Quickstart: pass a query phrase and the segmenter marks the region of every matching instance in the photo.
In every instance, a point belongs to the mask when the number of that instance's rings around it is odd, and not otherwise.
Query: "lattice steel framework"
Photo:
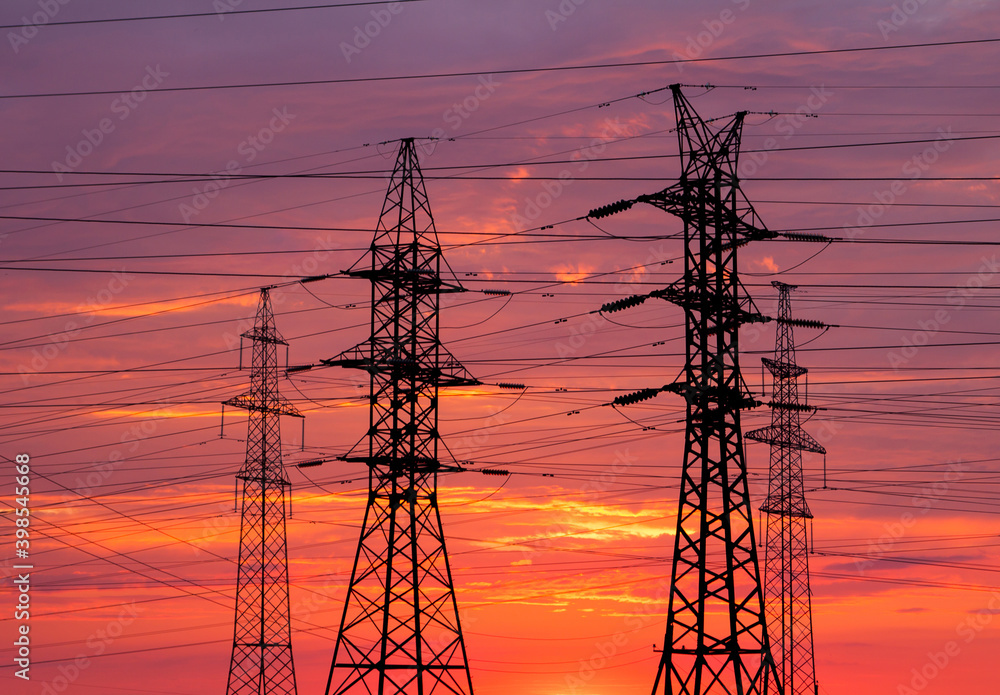
[[[740,423],[740,410],[759,405],[750,395],[740,373],[738,331],[742,322],[759,320],[737,278],[737,248],[750,240],[775,236],[766,230],[739,187],[737,168],[744,112],[716,130],[698,116],[677,85],[672,86],[683,170],[679,182],[658,193],[637,198],[681,218],[684,228],[684,277],[657,295],[682,306],[685,315],[686,353],[682,390],[687,400],[685,445],[665,642],[652,692],[673,695],[762,694],[765,674],[775,671],[769,648]]]
[[[462,290],[457,284],[441,279],[444,263],[413,140],[405,139],[401,144],[370,252],[371,269],[349,271],[351,275],[371,280],[371,336],[367,342],[325,363],[364,369],[370,373],[370,424],[365,455],[345,455],[344,460],[362,462],[369,466],[369,497],[325,693],[345,693],[472,694],[472,684],[437,500],[438,446],[438,387],[478,384],[441,344],[439,337],[439,294]]]
[[[297,693],[291,643],[286,534],[286,489],[289,484],[282,467],[279,419],[281,415],[302,417],[295,407],[278,393],[277,345],[288,345],[276,331],[268,287],[261,290],[254,328],[242,335],[252,342],[251,390],[224,403],[250,411],[245,462],[237,477],[243,481],[241,531],[234,638],[226,695],[293,695]]]
[[[825,449],[801,428],[801,413],[810,409],[799,400],[798,378],[807,373],[807,369],[796,364],[790,293],[794,286],[779,282],[772,282],[780,294],[774,359],[762,359],[773,377],[772,417],[770,426],[746,432],[746,438],[770,443],[770,469],[768,495],[761,509],[767,519],[764,568],[767,623],[784,695],[818,695],[814,662],[807,522],[812,516],[805,498],[801,456],[803,450],[825,455]],[[779,693],[778,681],[770,678],[767,693]]]

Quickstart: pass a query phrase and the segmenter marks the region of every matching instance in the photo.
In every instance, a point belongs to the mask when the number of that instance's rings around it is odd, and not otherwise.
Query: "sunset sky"
[[[15,693],[210,695],[224,692],[231,648],[239,523],[233,492],[245,450],[246,413],[219,405],[248,388],[238,335],[252,326],[260,286],[271,285],[278,329],[289,342],[288,365],[314,364],[362,342],[368,333],[370,285],[343,275],[301,286],[295,279],[346,271],[369,247],[400,138],[415,137],[446,262],[468,292],[441,300],[444,345],[485,385],[443,392],[440,407],[445,462],[467,461],[472,472],[440,476],[440,501],[476,694],[611,695],[649,692],[662,648],[683,439],[683,400],[669,393],[630,407],[610,408],[614,396],[674,381],[684,352],[682,312],[661,300],[607,316],[596,312],[605,302],[664,287],[681,273],[680,222],[648,205],[588,224],[589,209],[666,188],[680,173],[670,84],[677,83],[706,120],[747,111],[740,171],[744,191],[769,229],[835,236],[834,244],[758,240],[740,249],[740,277],[762,313],[778,311],[772,279],[794,284],[792,312],[837,327],[795,330],[810,403],[822,408],[803,425],[829,452],[803,456],[815,544],[811,559],[816,669],[822,695],[942,695],[993,689],[1000,647],[999,521],[1000,261],[997,254],[1000,195],[1000,3],[990,0],[863,3],[611,0],[423,0],[308,9],[275,0],[8,0],[0,5],[0,288],[0,455],[3,459],[0,645],[0,690]],[[282,420],[284,453],[295,500],[288,531],[294,654],[300,694],[320,695],[326,680],[367,494],[366,468],[338,461],[300,470],[295,462],[341,456],[367,429],[366,375],[329,367],[291,374],[280,386],[307,418]],[[14,471],[15,454],[31,456],[32,682],[14,678]],[[770,392],[759,361],[774,349],[774,324],[746,326],[741,334],[743,376],[756,395]],[[755,514],[767,488],[768,445],[746,443]],[[767,408],[744,413],[745,430],[770,422]],[[480,475],[488,467],[510,470],[510,477]],[[526,384],[524,391],[498,389],[499,381]]]

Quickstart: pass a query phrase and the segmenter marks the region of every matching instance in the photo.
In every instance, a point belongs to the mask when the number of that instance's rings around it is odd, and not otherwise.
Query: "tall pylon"
[[[369,470],[369,496],[325,694],[349,693],[443,695],[447,693],[472,695],[472,684],[438,504],[437,473],[443,469],[438,457],[438,387],[478,384],[439,342],[439,295],[463,288],[442,278],[443,259],[413,140],[403,139],[370,251],[371,268],[347,271],[350,275],[371,280],[371,335],[365,343],[323,363],[367,370],[370,375],[370,420],[364,453],[349,452],[342,460],[365,463]]]
[[[740,370],[738,337],[740,324],[757,319],[737,277],[737,249],[748,240],[771,237],[740,189],[737,168],[744,112],[715,131],[694,110],[677,85],[672,86],[683,173],[676,184],[644,200],[681,218],[684,226],[684,277],[664,292],[664,297],[682,306],[685,316],[687,352],[683,378],[687,403],[684,458],[672,565],[670,599],[663,652],[652,692],[671,695],[762,694],[766,674],[775,672],[768,641],[740,421],[741,410],[758,406],[744,383]]]
[[[686,360],[682,375],[673,384],[617,399],[616,403],[637,402],[665,390],[684,395],[687,401],[684,455],[671,572],[669,604],[664,644],[652,692],[668,695],[763,695],[766,675],[775,673],[768,640],[740,420],[741,410],[758,406],[742,378],[739,359],[739,328],[742,323],[767,321],[753,307],[737,276],[737,249],[747,242],[777,236],[766,229],[740,188],[737,169],[744,113],[740,112],[716,130],[695,112],[678,85],[672,85],[682,166],[680,181],[659,192],[592,210],[588,217],[602,217],[631,208],[636,202],[648,203],[682,219],[684,231],[684,276],[663,290],[606,304],[601,311],[616,311],[658,296],[682,307],[685,317]]]
[[[776,281],[771,284],[779,291],[779,301],[774,359],[762,359],[773,378],[771,426],[746,432],[746,438],[770,444],[770,464],[768,494],[760,509],[766,516],[764,575],[765,606],[771,642],[784,695],[819,695],[815,673],[809,570],[809,553],[807,519],[813,519],[805,497],[801,455],[802,450],[825,455],[826,449],[801,428],[801,413],[813,410],[799,400],[798,378],[807,373],[807,369],[796,364],[790,294],[795,286]],[[779,692],[777,680],[768,681],[768,695]]]
[[[224,403],[250,411],[245,462],[237,477],[242,481],[240,547],[233,646],[226,695],[297,695],[291,642],[286,531],[286,492],[289,482],[283,470],[279,420],[281,415],[302,417],[301,413],[278,392],[277,345],[288,345],[276,331],[268,287],[261,290],[254,327],[242,335],[252,342],[251,390]]]

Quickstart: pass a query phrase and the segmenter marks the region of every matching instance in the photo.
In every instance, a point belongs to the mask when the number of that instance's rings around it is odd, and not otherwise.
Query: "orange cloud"
[[[779,272],[779,266],[775,262],[772,256],[766,256],[762,259],[754,262],[757,266],[762,268],[770,272]]]
[[[562,265],[552,269],[557,279],[568,283],[575,284],[595,271],[595,267],[579,264],[576,268],[566,265]]]
[[[135,409],[113,409],[91,413],[91,416],[102,418],[129,417],[138,417],[146,419],[164,419],[197,418],[210,417],[219,418],[221,413],[217,410],[210,411],[184,411],[169,409],[160,409],[155,411]]]
[[[111,317],[135,317],[165,312],[188,311],[196,311],[210,306],[229,305],[256,307],[259,297],[255,294],[248,294],[209,301],[199,300],[172,300],[160,302],[80,305],[73,303],[54,301],[39,303],[28,302],[4,305],[5,310],[50,315],[74,314],[85,315],[93,314]]]

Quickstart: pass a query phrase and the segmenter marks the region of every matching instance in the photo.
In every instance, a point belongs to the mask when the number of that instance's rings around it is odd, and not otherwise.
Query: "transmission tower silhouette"
[[[768,495],[760,510],[767,516],[764,569],[764,589],[768,628],[784,695],[818,695],[814,662],[807,520],[813,518],[805,498],[801,456],[802,450],[824,455],[827,450],[801,428],[801,413],[814,410],[799,400],[798,378],[806,374],[807,369],[796,364],[793,325],[821,326],[816,322],[792,319],[790,293],[794,286],[775,281],[771,284],[779,290],[779,302],[774,359],[762,359],[773,378],[771,426],[746,432],[746,438],[770,444],[770,465]],[[776,679],[770,679],[767,688],[768,693],[780,693]]]
[[[682,219],[684,231],[684,276],[665,289],[605,305],[601,311],[615,311],[658,296],[682,307],[685,317],[686,358],[682,376],[673,384],[617,399],[615,404],[637,402],[664,390],[683,394],[687,400],[684,457],[671,571],[669,605],[664,644],[652,692],[673,695],[761,695],[767,674],[775,673],[768,640],[740,422],[741,410],[761,405],[751,395],[740,373],[738,336],[740,324],[768,320],[755,311],[737,276],[737,249],[749,241],[777,236],[765,228],[738,185],[737,168],[744,111],[716,130],[696,113],[677,85],[672,85],[682,168],[679,181],[660,192],[594,209],[588,216],[601,217],[630,208],[637,202],[648,203]]]
[[[242,481],[240,547],[233,646],[226,695],[297,695],[291,644],[287,557],[285,492],[289,484],[282,465],[279,419],[281,415],[302,417],[298,410],[278,393],[277,345],[288,345],[276,331],[268,287],[261,290],[254,327],[242,335],[252,342],[251,390],[224,403],[250,411],[245,462],[237,477]]]
[[[341,460],[364,463],[369,467],[369,496],[326,690],[327,695],[346,693],[472,694],[472,684],[438,504],[437,473],[447,469],[438,460],[438,388],[479,384],[439,342],[439,295],[464,290],[441,277],[442,266],[453,276],[443,259],[413,140],[404,138],[401,144],[371,248],[371,268],[348,270],[349,275],[371,280],[371,335],[366,342],[323,363],[367,370],[370,375],[369,434]],[[367,453],[354,453],[367,440]]]

